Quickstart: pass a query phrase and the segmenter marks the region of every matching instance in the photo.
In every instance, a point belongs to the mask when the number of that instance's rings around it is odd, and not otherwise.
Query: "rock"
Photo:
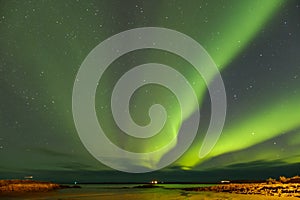
[[[29,180],[0,180],[0,193],[4,193],[27,192],[39,192],[50,191],[63,188],[61,186],[61,185],[49,182],[44,182]]]
[[[299,197],[300,195],[300,185],[295,183],[274,183],[274,182],[269,184],[267,183],[256,183],[238,184],[234,184],[232,183],[224,185],[219,185],[207,187],[193,188],[186,188],[183,190],[192,191],[208,191],[223,192],[241,194],[259,194],[269,196],[291,197]]]

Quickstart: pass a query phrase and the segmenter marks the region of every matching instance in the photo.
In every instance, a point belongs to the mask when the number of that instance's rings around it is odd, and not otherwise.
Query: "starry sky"
[[[93,1],[73,0],[59,1],[1,0],[0,5],[0,179],[11,178],[21,178],[27,175],[33,175],[36,179],[63,182],[109,182],[148,181],[155,178],[165,181],[216,181],[224,179],[263,179],[282,175],[291,176],[300,174],[300,46],[300,1],[294,0],[250,0],[180,1],[176,0],[162,1]],[[166,88],[156,85],[147,85],[138,89],[131,98],[130,109],[132,117],[137,124],[147,125],[149,118],[146,114],[151,105],[158,102],[165,107],[169,117],[164,128],[159,135],[148,140],[138,140],[127,136],[117,127],[113,119],[110,106],[111,93],[116,82],[124,73],[137,65],[152,62],[162,63],[171,66],[182,74],[191,82],[200,102],[201,118],[198,133],[193,143],[183,156],[171,165],[158,171],[144,174],[130,174],[116,171],[98,162],[85,148],[79,138],[72,115],[72,91],[77,72],[81,64],[91,50],[107,38],[120,32],[139,27],[164,27],[184,33],[200,43],[208,52],[220,70],[225,86],[227,98],[227,115],[223,131],[216,145],[206,157],[200,159],[198,154],[209,123],[210,113],[210,99],[202,79],[188,62],[173,54],[159,50],[149,49],[134,51],[120,57],[114,61],[99,82],[96,95],[96,109],[99,122],[107,132],[107,137],[115,144],[129,151],[138,152],[149,152],[162,147],[171,137],[176,137],[180,127],[178,103]],[[135,164],[150,168],[163,158],[164,153],[155,160]]]

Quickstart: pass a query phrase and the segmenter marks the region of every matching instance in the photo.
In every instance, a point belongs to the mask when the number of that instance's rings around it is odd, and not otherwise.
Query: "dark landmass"
[[[225,184],[220,184],[213,186],[206,187],[190,188],[186,188],[182,190],[189,191],[204,191],[223,192],[239,194],[243,194],[252,195],[252,194],[269,196],[288,197],[296,197],[300,198],[300,177],[296,176],[291,178],[287,178],[283,176],[281,176],[278,180],[270,178],[267,180],[263,182],[253,183],[234,183],[230,182]]]
[[[163,186],[159,186],[154,184],[144,184],[146,185],[142,185],[131,187],[134,188],[165,188]]]
[[[48,182],[37,181],[29,180],[0,180],[0,194],[16,193],[29,192],[46,192],[55,190],[59,189],[72,188],[80,188],[80,186],[74,186],[62,185],[54,183]]]
[[[151,182],[78,182],[76,183],[82,185],[89,184],[87,185],[94,184],[96,185],[100,184],[98,185],[105,184],[113,184],[111,185],[116,184],[116,185],[123,184],[127,184],[132,185],[143,184],[148,185],[146,184],[151,184]],[[214,182],[179,182],[181,181],[175,182],[160,182],[160,181],[156,184],[217,184]]]

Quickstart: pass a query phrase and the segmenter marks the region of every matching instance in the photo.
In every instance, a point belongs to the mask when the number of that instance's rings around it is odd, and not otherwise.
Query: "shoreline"
[[[217,195],[224,195],[228,196],[232,195],[251,196],[259,196],[263,198],[270,197],[275,197],[282,198],[289,197],[294,198],[300,198],[300,183],[294,181],[297,179],[287,179],[293,181],[282,182],[274,180],[270,182],[270,181],[258,183],[221,183],[209,186],[199,187],[189,187],[175,188],[169,188],[159,184],[147,184],[139,185],[131,187],[119,188],[120,189],[142,189],[159,188],[167,190],[171,190],[175,189],[187,192],[192,192],[201,194],[201,192],[208,193],[213,193]],[[29,180],[0,180],[0,197],[3,195],[19,195],[35,193],[45,193],[62,189],[75,188],[82,188],[78,185],[70,186],[49,182]]]
[[[63,185],[55,183],[43,181],[27,180],[21,180],[15,179],[17,180],[0,180],[0,195],[5,194],[5,195],[10,194],[22,193],[41,192],[47,192],[56,190],[60,189],[73,188],[80,188],[80,186],[73,186]]]
[[[300,198],[300,184],[298,183],[276,183],[272,184],[266,183],[241,183],[243,184],[235,183],[230,183],[226,184],[221,184],[213,186],[206,187],[190,188],[186,188],[182,189],[185,191],[206,192],[227,193],[233,194],[252,195],[270,196],[277,197],[295,197]]]

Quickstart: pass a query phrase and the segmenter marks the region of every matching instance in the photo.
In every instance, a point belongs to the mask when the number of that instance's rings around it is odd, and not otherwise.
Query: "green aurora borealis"
[[[300,166],[300,56],[300,2],[295,0],[287,1],[276,0],[180,1],[70,1],[25,1],[0,1],[0,160],[0,178],[16,178],[31,174],[40,179],[98,181],[114,180],[118,181],[139,180],[149,180],[154,175],[161,178],[170,177],[165,174],[194,174],[185,177],[187,181],[214,180],[219,177],[230,178],[249,178],[248,173],[253,172],[253,178],[264,178],[278,173],[282,169],[292,167],[288,175],[300,174],[293,166]],[[119,173],[101,164],[90,155],[83,146],[76,131],[72,115],[72,89],[78,69],[89,52],[102,41],[115,34],[129,29],[148,26],[174,29],[187,35],[199,42],[207,51],[220,69],[227,94],[227,117],[222,134],[213,150],[203,159],[199,159],[199,151],[210,119],[210,103],[205,83],[188,62],[173,54],[153,49],[134,51],[119,58],[113,63],[99,82],[96,97],[96,108],[99,122],[103,127],[112,142],[127,150],[137,152],[149,152],[162,147],[167,141],[176,136],[180,127],[178,102],[166,88],[156,85],[147,85],[138,89],[132,98],[130,110],[135,123],[145,125],[150,122],[147,114],[149,107],[154,103],[161,103],[168,111],[168,120],[163,130],[156,136],[148,140],[130,138],[118,129],[112,117],[110,106],[110,97],[114,84],[127,71],[137,65],[150,62],[162,63],[173,67],[185,76],[193,86],[200,100],[201,120],[198,135],[189,150],[178,160],[169,167],[153,173],[141,175],[135,175]],[[149,167],[155,165],[164,155],[154,160],[135,164]],[[229,170],[244,171],[238,175]],[[191,115],[194,108],[191,104]],[[120,158],[120,164],[125,161]]]

